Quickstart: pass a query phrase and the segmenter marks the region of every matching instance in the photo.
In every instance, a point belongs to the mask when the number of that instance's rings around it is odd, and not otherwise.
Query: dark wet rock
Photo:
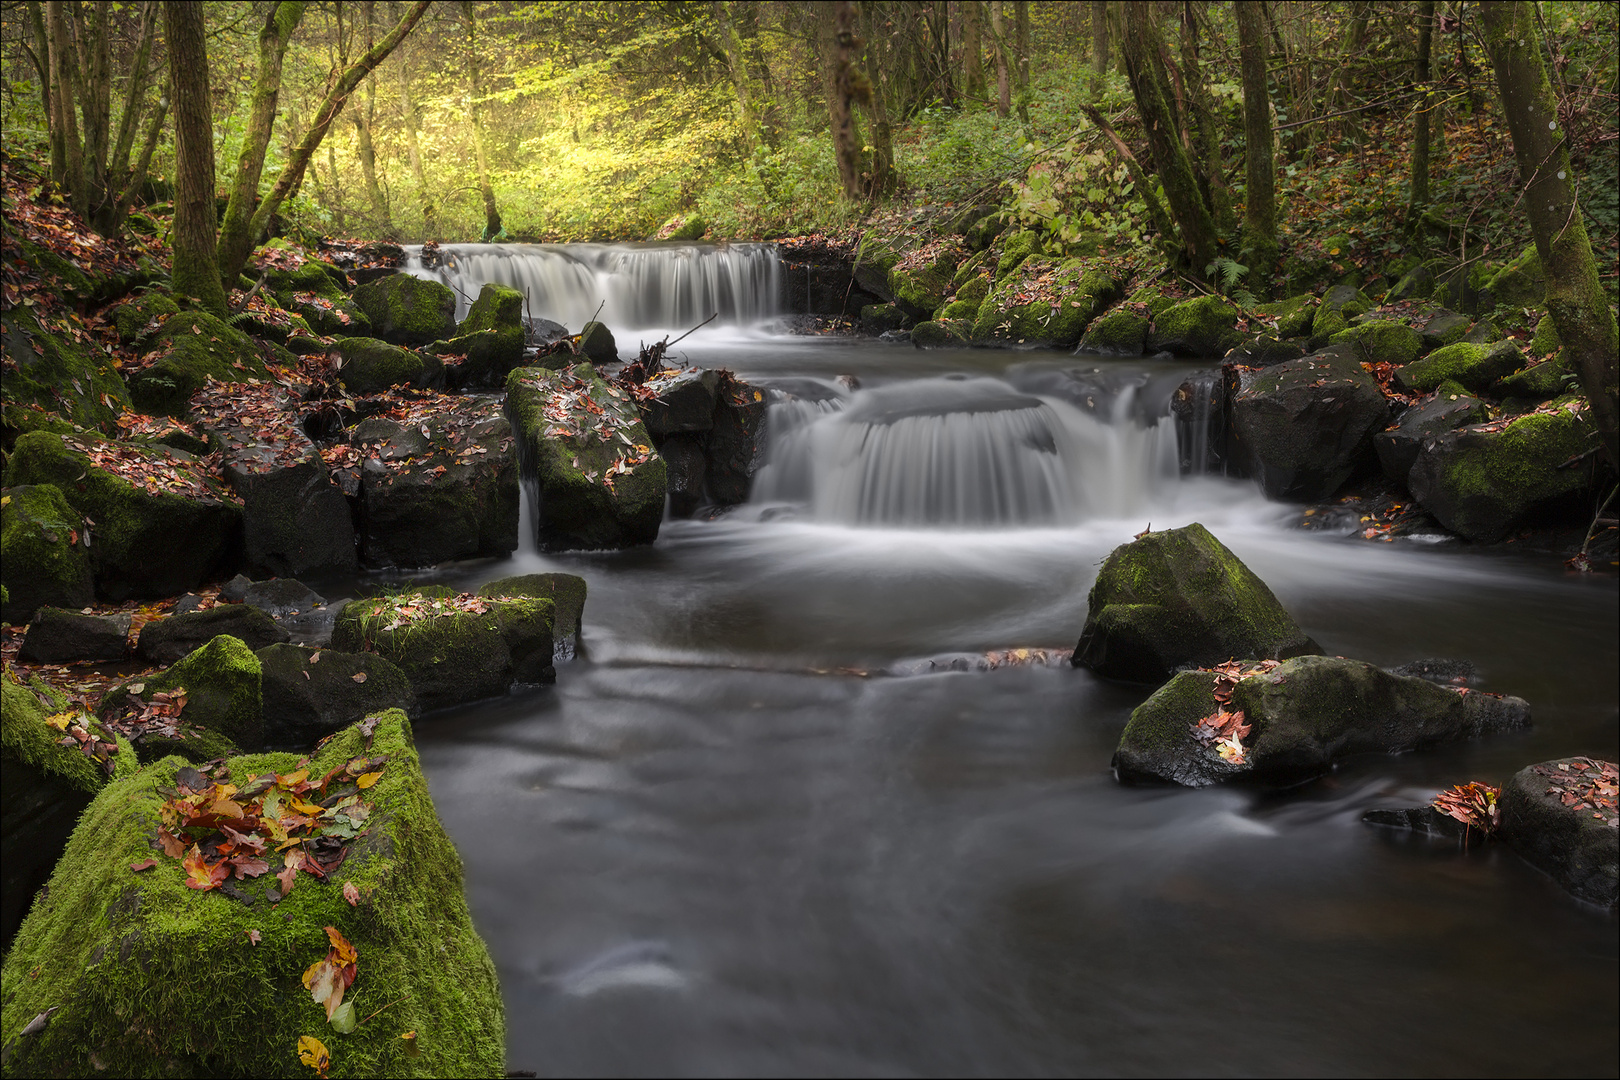
[[[260,609],[278,621],[289,615],[308,612],[325,604],[325,599],[298,580],[290,578],[275,578],[263,581],[253,582],[240,590],[240,602]]]
[[[1441,658],[1426,658],[1388,669],[1390,673],[1399,676],[1420,678],[1443,685],[1461,686],[1478,680],[1478,670],[1470,661]]]
[[[1467,265],[1453,267],[1438,273],[1431,296],[1433,300],[1452,310],[1474,315],[1489,311],[1493,307],[1488,288],[1488,282],[1496,269],[1493,264],[1481,262],[1471,262]]]
[[[76,747],[60,746],[61,732],[45,723],[47,717],[70,709],[69,701],[37,679],[26,685],[12,680],[9,670],[0,683],[0,836],[0,946],[8,949],[39,887],[46,882],[83,810],[109,780],[106,768]],[[132,775],[139,766],[130,743],[92,722],[86,732],[117,747],[117,752],[105,755],[117,778]]]
[[[906,315],[895,303],[864,305],[861,310],[860,325],[863,332],[875,336],[891,330],[904,329],[911,320]]]
[[[1442,309],[1436,309],[1424,324],[1420,331],[1424,351],[1428,352],[1461,341],[1472,325],[1472,321],[1466,316]]]
[[[534,317],[526,320],[529,340],[532,344],[545,345],[560,340],[569,336],[567,329],[563,324],[547,319],[539,317]]]
[[[650,450],[651,440],[630,397],[605,383],[586,362],[563,371],[517,368],[509,378],[506,408],[514,427],[524,474],[539,483],[537,530],[539,545],[547,550],[617,548],[653,542],[663,516],[668,473],[662,458]],[[600,408],[600,414],[589,411],[586,400]]]
[[[1464,843],[1481,844],[1489,841],[1489,835],[1431,806],[1410,807],[1412,808],[1374,809],[1363,814],[1362,821],[1371,825],[1408,831],[1419,834]]]
[[[1319,646],[1302,632],[1266,585],[1200,524],[1151,534],[1115,549],[1105,561],[1088,597],[1088,617],[1073,657],[1073,664],[1090,668],[1106,677],[1138,682],[1158,682],[1182,666],[1219,663],[1233,657],[1281,658],[1321,652]]]
[[[1143,353],[1151,320],[1146,312],[1134,310],[1128,305],[1121,305],[1097,318],[1087,327],[1078,347],[1079,351],[1108,355],[1137,356]]]
[[[1405,273],[1384,297],[1384,303],[1391,304],[1412,300],[1425,299],[1433,292],[1436,279],[1432,269],[1421,263]]]
[[[934,320],[917,323],[909,332],[909,340],[915,346],[921,348],[930,348],[960,346],[968,343],[972,333],[972,323],[966,320]]]
[[[552,627],[554,602],[544,598],[487,599],[483,614],[449,609],[394,624],[391,612],[414,599],[427,611],[436,597],[421,592],[355,601],[346,606],[333,631],[332,648],[348,652],[372,652],[393,662],[408,678],[424,711],[507,693],[515,683],[554,682]]]
[[[33,663],[68,663],[84,661],[113,661],[125,659],[129,653],[128,634],[132,620],[130,615],[90,615],[54,607],[42,607],[33,616],[18,654],[20,660]]]
[[[360,493],[363,553],[367,564],[419,567],[475,556],[505,556],[518,546],[519,474],[512,452],[513,433],[498,401],[492,399],[440,397],[421,407],[420,419],[405,423],[374,417],[355,427],[350,440],[364,455]]]
[[[1448,529],[1472,541],[1490,542],[1502,538],[1513,526],[1580,494],[1592,483],[1587,469],[1561,466],[1586,454],[1593,444],[1592,428],[1580,401],[1572,396],[1541,411],[1506,420],[1460,428],[1424,440],[1407,480],[1413,496]]]
[[[38,430],[18,438],[6,469],[6,485],[51,484],[58,488],[78,519],[91,519],[89,554],[98,597],[116,602],[131,598],[163,598],[186,592],[234,561],[240,549],[241,512],[210,475],[183,452],[161,446],[111,442],[86,433],[64,436]],[[142,474],[152,473],[174,482],[164,486],[139,487],[92,462],[88,451],[139,463]]]
[[[1242,335],[1234,328],[1241,311],[1220,296],[1201,296],[1176,303],[1156,314],[1145,346],[1148,352],[1165,352],[1184,357],[1221,357],[1242,341]]]
[[[1481,399],[1466,395],[1438,394],[1406,409],[1395,424],[1373,436],[1373,445],[1384,473],[1391,480],[1404,486],[1425,439],[1471,424],[1482,422],[1487,418],[1487,406]]]
[[[1617,873],[1620,843],[1615,806],[1616,769],[1615,764],[1578,757],[1546,761],[1518,771],[1504,787],[1499,801],[1500,813],[1499,835],[1528,861],[1545,871],[1576,897],[1612,909],[1620,898],[1620,877]],[[1607,790],[1606,802],[1599,804],[1595,797],[1599,786]]]
[[[748,500],[754,475],[763,463],[765,454],[765,426],[768,406],[763,389],[731,377],[723,381],[717,395],[713,429],[708,436],[706,480],[709,498],[719,506],[738,505]]]
[[[155,663],[173,664],[223,633],[246,643],[250,650],[289,640],[289,635],[269,614],[249,604],[221,604],[208,609],[151,621],[143,626],[137,641],[137,656]]]
[[[666,370],[649,379],[646,385],[657,395],[650,399],[637,401],[642,420],[655,441],[676,433],[706,432],[712,428],[720,372],[715,369]]]
[[[235,604],[243,603],[246,598],[247,591],[254,583],[252,579],[244,574],[239,573],[234,576],[221,587],[218,598],[221,602]]]
[[[431,387],[442,383],[443,367],[437,356],[415,352],[374,338],[346,337],[337,339],[333,347],[339,357],[338,380],[347,392],[357,395],[378,394],[397,386]]]
[[[1241,740],[1245,751],[1240,760],[1223,759],[1216,744],[1204,744],[1195,733],[1200,720],[1214,712],[1215,674],[1205,671],[1186,671],[1175,676],[1133,713],[1112,762],[1119,778],[1132,781],[1163,781],[1198,787],[1243,776],[1277,787],[1299,784],[1328,772],[1336,760],[1362,753],[1400,753],[1436,744],[1518,729],[1530,724],[1529,707],[1522,699],[1442,687],[1423,679],[1401,677],[1360,661],[1320,656],[1301,656],[1237,681],[1228,708],[1242,712],[1251,732]]]
[[[1505,340],[1488,345],[1478,345],[1463,341],[1437,349],[1422,359],[1406,365],[1396,374],[1395,382],[1408,392],[1426,393],[1437,388],[1445,381],[1455,381],[1475,393],[1486,392],[1497,381],[1519,370],[1524,366],[1524,355],[1513,342]]]
[[[1330,350],[1241,375],[1230,405],[1234,455],[1273,499],[1313,501],[1328,497],[1353,475],[1372,463],[1372,435],[1388,424],[1388,403],[1376,380],[1351,357],[1342,354],[1353,346],[1333,346]]]
[[[668,471],[667,486],[670,516],[677,518],[689,518],[704,504],[706,489],[705,476],[707,465],[704,447],[697,437],[689,435],[671,435],[664,438],[659,445],[659,453],[665,462]]]
[[[376,712],[395,707],[413,717],[417,714],[417,697],[406,675],[388,659],[371,653],[354,653],[289,644],[277,644],[255,651],[261,664],[265,746],[272,748],[309,750],[321,739]]]
[[[1501,379],[1491,387],[1491,393],[1504,401],[1505,407],[1510,401],[1533,405],[1561,395],[1572,389],[1574,370],[1561,353],[1555,358],[1525,368]]]
[[[594,364],[613,363],[619,360],[615,338],[611,331],[606,325],[596,321],[592,321],[585,324],[579,336],[578,355],[585,357]]]
[[[354,303],[363,311],[375,335],[384,341],[399,345],[424,345],[455,335],[456,298],[453,291],[441,282],[422,279],[406,274],[393,274],[358,287],[353,294]]]
[[[12,625],[28,621],[42,605],[76,608],[90,604],[94,598],[94,580],[89,550],[83,543],[84,522],[53,484],[6,487],[4,507],[0,507],[0,569],[8,595],[0,606],[0,621]]]
[[[97,710],[102,721],[128,734],[143,765],[174,753],[196,763],[243,751],[254,751],[262,746],[264,727],[261,664],[249,645],[236,636],[221,633],[164,670],[115,687],[104,696]],[[139,720],[144,708],[157,700],[154,695],[179,693],[183,688],[186,700],[178,718]]]
[[[1266,367],[1298,359],[1305,355],[1305,349],[1296,341],[1281,341],[1269,335],[1262,335],[1235,347],[1225,356],[1224,361],[1250,367]]]
[[[526,340],[526,332],[523,318],[524,294],[518,290],[496,284],[485,284],[466,317],[456,328],[456,337],[436,344],[431,349],[440,355],[459,355],[467,358],[459,364],[446,367],[447,380],[455,387],[494,388],[503,387],[508,373],[522,362]],[[556,324],[552,324],[560,332],[545,340],[566,336],[566,331]]]
[[[559,573],[541,573],[514,576],[490,581],[480,588],[479,595],[488,597],[519,596],[549,599],[554,603],[553,625],[554,659],[560,662],[573,659],[577,651],[587,590],[586,580],[575,575]]]

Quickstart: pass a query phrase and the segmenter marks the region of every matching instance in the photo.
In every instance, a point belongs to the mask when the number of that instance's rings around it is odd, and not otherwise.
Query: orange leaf
[[[353,964],[357,962],[357,950],[335,927],[325,926],[325,931],[332,945],[336,960],[341,964]]]
[[[193,847],[190,854],[183,863],[188,875],[185,883],[188,888],[206,891],[218,888],[229,875],[230,867],[222,861],[211,867],[205,862],[197,848]]]
[[[301,1036],[298,1041],[297,1048],[300,1062],[306,1066],[315,1069],[319,1077],[325,1077],[330,1064],[330,1057],[327,1048],[316,1038],[309,1036]]]
[[[141,872],[153,868],[156,864],[156,858],[149,858],[142,861],[130,864],[130,868],[132,872]]]

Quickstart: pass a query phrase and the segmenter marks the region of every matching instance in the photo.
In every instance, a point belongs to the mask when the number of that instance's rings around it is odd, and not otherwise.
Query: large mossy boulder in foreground
[[[1274,665],[1251,664],[1237,671],[1185,671],[1173,677],[1131,715],[1112,761],[1117,776],[1128,781],[1162,781],[1197,787],[1242,776],[1273,786],[1292,786],[1326,773],[1338,759],[1362,753],[1401,753],[1425,746],[1527,727],[1530,709],[1522,699],[1448,687],[1420,678],[1395,675],[1364,662],[1324,656],[1303,656]],[[1210,737],[1225,719],[1225,738]],[[1236,727],[1226,717],[1240,713]]]
[[[1546,509],[1557,509],[1590,486],[1589,469],[1563,465],[1587,453],[1596,443],[1585,402],[1570,396],[1518,417],[1460,428],[1423,441],[1407,480],[1413,496],[1448,529],[1467,539],[1482,542],[1497,541],[1518,523]]]
[[[103,722],[128,736],[144,764],[174,753],[199,762],[262,747],[264,727],[261,664],[252,650],[239,639],[222,633],[163,671],[116,686],[102,698],[98,711]]]
[[[334,626],[331,647],[344,652],[374,652],[395,664],[410,681],[422,709],[429,710],[507,693],[514,683],[554,682],[552,631],[554,605],[552,600],[528,597],[481,597],[440,588],[353,601],[345,607]]]
[[[244,382],[251,379],[268,380],[265,359],[291,366],[296,358],[278,346],[266,345],[209,314],[201,312],[183,312],[168,319],[153,340],[147,363],[128,378],[130,397],[138,410],[151,415],[188,416],[190,397],[212,379],[224,382]]]
[[[1115,549],[1105,561],[1089,594],[1088,617],[1071,662],[1106,677],[1137,682],[1159,682],[1183,666],[1217,664],[1232,658],[1277,659],[1321,652],[1319,646],[1304,634],[1266,585],[1199,523],[1182,528],[1148,534]]]
[[[8,948],[39,887],[45,883],[81,813],[111,777],[128,777],[138,769],[136,756],[128,741],[82,715],[59,727],[47,723],[47,717],[59,716],[70,709],[68,701],[36,679],[29,685],[18,683],[8,669],[0,679],[0,822],[0,944]],[[9,998],[5,1012],[8,1035],[12,1016]],[[74,746],[61,746],[63,738],[72,738]],[[88,737],[82,743],[76,736],[81,731]]]
[[[78,517],[92,520],[89,552],[98,596],[116,602],[131,598],[163,598],[187,592],[235,559],[241,544],[241,511],[206,470],[184,452],[160,445],[140,445],[104,440],[87,433],[64,436],[42,430],[18,438],[5,472],[6,486],[48,484],[55,485]]]
[[[348,855],[323,878],[298,870],[289,892],[279,879],[285,857],[266,845],[267,872],[204,890],[190,888],[182,860],[166,855],[158,838],[164,807],[185,780],[211,788],[227,776],[200,777],[174,757],[108,785],[87,810],[50,882],[49,896],[33,908],[2,969],[6,1074],[36,1076],[314,1076],[298,1059],[299,1038],[312,1035],[329,1048],[332,1076],[395,1077],[503,1076],[504,1016],[496,972],[468,917],[459,858],[435,811],[403,713],[381,713],[369,738],[358,724],[333,737],[305,766],[293,753],[231,758],[228,779],[254,807],[266,796],[246,797],[256,784],[272,790],[285,808],[293,798],[285,789],[301,771],[317,783],[335,768],[337,777],[303,798],[353,794],[368,809],[363,834],[347,841]],[[340,1035],[301,979],[333,949],[329,926],[355,951],[355,979],[342,997],[362,1024]],[[361,790],[344,767],[358,759],[381,762],[375,783]],[[21,1034],[26,1024],[48,1010],[51,1016],[35,1033]],[[190,841],[221,833],[200,827],[185,830]]]
[[[1504,787],[1499,801],[1500,835],[1526,859],[1543,870],[1581,900],[1613,908],[1620,899],[1620,836],[1613,802],[1618,770],[1615,763],[1577,757],[1542,762],[1522,769]]]
[[[94,600],[94,583],[89,549],[83,545],[84,517],[73,510],[55,485],[42,484],[5,488],[0,505],[0,571],[8,593],[0,608],[0,620],[9,625],[27,622],[42,605],[81,609]]]
[[[1316,501],[1329,497],[1355,473],[1373,463],[1372,436],[1388,424],[1388,403],[1377,381],[1348,353],[1355,346],[1339,345],[1328,351],[1243,374],[1230,402],[1235,455],[1273,499]]]
[[[606,384],[587,362],[559,371],[528,367],[513,370],[507,384],[506,410],[516,434],[524,476],[536,480],[540,490],[536,518],[539,545],[546,550],[617,548],[654,542],[662,519],[667,486],[666,464],[651,447],[651,439],[630,396]]]
[[[356,288],[353,295],[354,302],[369,320],[373,333],[384,341],[399,345],[424,345],[453,336],[456,331],[456,301],[454,292],[441,282],[422,279],[401,273],[379,278]]]

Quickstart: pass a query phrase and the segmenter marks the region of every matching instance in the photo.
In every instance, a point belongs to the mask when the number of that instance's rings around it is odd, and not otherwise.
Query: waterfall
[[[462,318],[484,284],[498,283],[527,293],[530,316],[552,320],[576,333],[601,305],[600,320],[616,331],[658,332],[687,329],[718,311],[720,325],[744,328],[778,316],[783,289],[781,263],[775,245],[759,243],[717,244],[462,244],[441,246],[431,264],[424,262],[421,247],[408,247],[404,271],[420,278],[443,281],[458,293],[458,318]]]
[[[848,525],[977,529],[1065,525],[1092,518],[1117,517],[1132,513],[1178,476],[1176,435],[1168,416],[1148,425],[1135,419],[1137,387],[1127,387],[1096,413],[1088,413],[1062,400],[1023,393],[997,379],[945,377],[858,391],[845,400],[785,401],[774,405],[767,424],[771,434],[766,467],[755,477],[754,503],[801,503],[814,521]]]
[[[1224,473],[1226,468],[1226,440],[1222,374],[1218,369],[1193,373],[1178,387],[1172,400],[1180,449],[1180,467],[1182,472],[1197,475],[1208,473]]]

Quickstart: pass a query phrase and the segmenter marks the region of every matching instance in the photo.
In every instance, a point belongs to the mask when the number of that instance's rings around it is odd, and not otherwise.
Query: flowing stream
[[[1293,529],[1298,510],[1266,501],[1250,483],[1184,470],[1169,394],[1198,364],[1026,351],[926,351],[880,342],[773,337],[770,252],[733,248],[457,250],[463,292],[486,280],[530,281],[533,313],[577,328],[604,297],[609,325],[659,332],[701,319],[726,299],[720,327],[677,348],[677,358],[774,386],[769,455],[750,503],[712,521],[667,521],[656,545],[620,552],[537,555],[442,570],[440,579],[469,587],[506,574],[559,569],[588,579],[581,658],[559,666],[557,684],[428,716],[416,728],[434,799],[464,858],[473,917],[499,968],[507,1010],[509,1067],[547,1075],[1614,1074],[1619,1057],[1616,917],[1579,904],[1508,850],[1462,851],[1360,823],[1367,808],[1421,804],[1442,787],[1473,778],[1499,782],[1530,762],[1575,753],[1615,758],[1620,629],[1614,575],[1566,575],[1555,557],[1441,542],[1377,544]],[[1066,664],[982,670],[987,650],[1075,645],[1098,562],[1137,532],[1201,521],[1258,573],[1326,651],[1389,665],[1432,656],[1471,660],[1487,688],[1530,700],[1533,730],[1409,755],[1355,759],[1317,783],[1289,793],[1121,787],[1108,768],[1121,727],[1149,689],[1108,684]]]

